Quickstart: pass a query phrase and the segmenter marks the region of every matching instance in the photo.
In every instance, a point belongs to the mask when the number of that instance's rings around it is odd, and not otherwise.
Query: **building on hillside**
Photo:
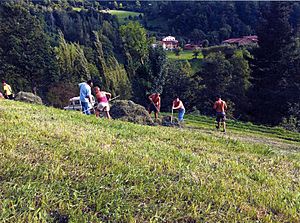
[[[241,38],[234,38],[228,39],[223,41],[222,44],[227,45],[235,45],[239,46],[250,45],[256,45],[258,42],[258,37],[255,35],[251,35],[253,36],[244,36]]]
[[[160,41],[161,46],[162,44],[163,49],[168,50],[172,50],[178,47],[179,45],[179,44],[178,40],[174,39],[176,38],[172,36],[168,36],[164,38]]]
[[[184,46],[184,50],[196,50],[202,48],[202,45],[200,44],[185,44]]]

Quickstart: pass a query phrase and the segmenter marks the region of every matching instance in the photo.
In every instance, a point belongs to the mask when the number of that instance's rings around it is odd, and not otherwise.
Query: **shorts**
[[[156,113],[159,112],[158,110],[153,103],[151,103],[149,109],[150,114],[152,111]]]
[[[219,122],[225,122],[226,121],[226,117],[225,112],[217,112],[216,115],[216,121]]]
[[[185,109],[179,109],[178,114],[178,119],[179,121],[183,121],[183,118],[185,113]]]
[[[108,112],[110,110],[109,103],[107,102],[100,102],[99,104],[98,102],[97,109],[100,111],[104,111]]]

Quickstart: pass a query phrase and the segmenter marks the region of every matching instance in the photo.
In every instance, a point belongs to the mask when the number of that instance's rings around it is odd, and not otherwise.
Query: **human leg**
[[[185,112],[185,109],[180,109],[178,112],[178,119],[180,122],[183,121],[184,116]]]
[[[82,102],[81,100],[82,109],[83,113],[87,115],[90,115],[91,114],[88,104],[88,102]]]
[[[226,117],[225,113],[222,113],[221,121],[222,123],[223,128],[223,132],[226,132]]]
[[[109,111],[105,111],[106,116],[108,119],[112,119],[111,118]]]
[[[217,121],[216,129],[219,129],[220,127],[220,117],[218,113],[216,115],[216,123]]]

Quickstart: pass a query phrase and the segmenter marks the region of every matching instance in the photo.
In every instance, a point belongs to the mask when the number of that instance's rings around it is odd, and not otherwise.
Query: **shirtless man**
[[[226,102],[222,100],[220,96],[218,96],[216,102],[215,102],[213,107],[216,111],[216,118],[217,124],[216,128],[219,129],[220,127],[220,122],[222,123],[223,127],[223,132],[226,132],[226,125],[225,120],[226,122],[226,117],[225,110],[227,110],[227,106]]]
[[[155,119],[158,119],[158,114],[160,110],[161,102],[160,94],[158,93],[154,93],[152,94],[148,97],[151,102],[150,106],[149,107],[149,114],[151,114],[153,110],[155,114]]]
[[[111,93],[105,92],[106,91],[101,91],[99,87],[95,87],[94,90],[95,90],[96,98],[98,103],[96,111],[96,117],[99,117],[101,111],[104,111],[107,118],[110,119],[111,119],[111,117],[109,113],[110,108],[109,105],[109,98],[111,98]]]

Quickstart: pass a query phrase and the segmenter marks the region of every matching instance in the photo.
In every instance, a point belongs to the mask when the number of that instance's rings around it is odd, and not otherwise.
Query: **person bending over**
[[[98,117],[100,116],[100,112],[104,111],[106,116],[106,118],[111,119],[111,117],[109,111],[110,110],[109,103],[109,98],[111,98],[111,93],[105,92],[106,91],[101,91],[99,87],[95,87],[94,90],[95,90],[96,98],[98,103],[96,111],[96,117]]]
[[[174,99],[172,109],[177,110],[178,110],[178,118],[179,122],[182,122],[184,117],[185,112],[185,108],[182,101],[180,100],[178,96],[177,95]]]
[[[154,93],[152,94],[148,97],[151,103],[148,110],[150,115],[151,115],[152,111],[155,113],[155,119],[158,119],[158,114],[160,110],[161,105],[161,101],[160,94],[158,93]]]

